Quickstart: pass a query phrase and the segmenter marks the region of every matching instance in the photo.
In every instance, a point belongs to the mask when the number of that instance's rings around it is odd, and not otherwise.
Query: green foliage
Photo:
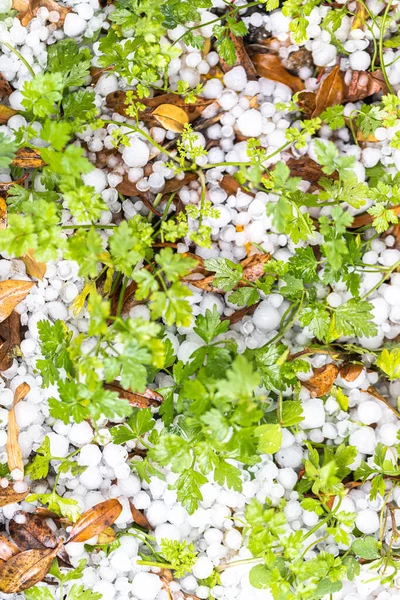
[[[171,569],[173,569],[175,573],[175,577],[182,577],[186,573],[190,573],[193,566],[197,559],[197,552],[196,552],[193,544],[189,544],[185,541],[179,542],[179,541],[163,538],[160,544],[162,556],[171,564]]]

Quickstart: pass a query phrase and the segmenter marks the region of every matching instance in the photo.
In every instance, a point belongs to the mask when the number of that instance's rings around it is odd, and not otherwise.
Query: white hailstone
[[[102,169],[96,168],[86,174],[82,175],[82,179],[83,179],[86,185],[93,187],[96,193],[100,193],[104,191],[107,186],[107,178],[105,173]]]
[[[279,465],[283,467],[288,467],[295,468],[299,467],[302,463],[303,455],[303,449],[299,446],[291,446],[287,448],[282,448],[274,455]]]
[[[11,93],[8,99],[9,102],[11,107],[15,110],[24,110],[24,108],[22,104],[23,97],[22,93],[19,90],[15,90],[15,91]]]
[[[110,444],[106,445],[103,451],[103,458],[106,464],[111,467],[115,465],[125,461],[127,457],[127,453],[126,449],[121,446],[110,443]]]
[[[8,407],[12,405],[14,397],[14,395],[11,389],[5,388],[0,393],[0,405],[3,406]]]
[[[284,488],[288,490],[293,489],[297,482],[297,473],[291,468],[284,468],[279,470],[277,476],[277,480]]]
[[[35,340],[31,338],[28,338],[21,341],[20,347],[22,354],[25,358],[32,357],[35,353],[37,348],[37,344]]]
[[[318,515],[314,512],[305,510],[303,510],[302,515],[302,520],[305,526],[312,527],[316,525],[319,519]]]
[[[237,121],[237,126],[239,130],[244,136],[249,137],[257,137],[262,134],[263,122],[263,118],[261,114],[258,110],[254,109],[249,109],[242,114]]]
[[[148,162],[150,154],[149,148],[146,143],[136,137],[130,139],[129,146],[126,146],[123,151],[122,156],[124,163],[129,167],[141,167],[145,166]]]
[[[0,13],[6,13],[10,11],[12,7],[12,0],[0,0]]]
[[[139,572],[134,575],[131,587],[132,593],[140,600],[154,600],[162,588],[162,584],[161,580],[159,576],[151,573]]]
[[[118,485],[120,489],[122,494],[128,497],[132,497],[140,492],[140,480],[135,474],[131,474],[125,478],[118,480]]]
[[[70,303],[74,300],[79,293],[79,289],[78,288],[74,283],[70,282],[69,282],[65,284],[64,283],[60,291],[60,296],[63,301],[69,304]]]
[[[81,557],[84,552],[85,552],[84,545],[83,543],[77,542],[71,542],[67,544],[66,543],[65,548],[68,554],[71,558]]]
[[[350,67],[354,70],[366,71],[370,65],[371,61],[371,57],[370,57],[369,53],[363,50],[356,50],[355,52],[351,53],[349,59],[350,63]]]
[[[64,304],[61,302],[56,302],[58,301],[54,302],[49,302],[47,305],[48,314],[52,319],[66,321],[68,318],[68,311]]]
[[[368,426],[366,426],[358,429],[350,434],[349,440],[349,444],[355,446],[359,452],[366,454],[373,454],[377,443],[374,429]]]
[[[86,27],[86,21],[82,17],[75,13],[71,12],[66,15],[63,28],[65,33],[66,37],[76,37],[82,34]]]
[[[373,306],[372,312],[374,319],[375,323],[381,324],[387,321],[389,314],[389,307],[384,298],[380,296],[376,298],[373,298],[370,302]]]
[[[99,593],[102,598],[107,598],[107,600],[112,600],[115,596],[115,588],[112,583],[105,580],[101,580],[93,586],[93,593]],[[140,599],[143,600],[153,600],[153,598],[149,599]]]
[[[398,429],[396,425],[392,423],[384,423],[378,430],[378,440],[386,446],[391,446],[397,443],[397,435]]]
[[[126,573],[132,570],[132,562],[128,554],[124,550],[123,548],[119,548],[110,554],[110,565],[115,572],[122,572]]]
[[[298,519],[302,514],[303,510],[299,502],[291,500],[292,501],[287,502],[287,503],[284,509],[285,516],[287,517],[288,521],[292,521]]]
[[[68,439],[63,436],[53,432],[50,432],[47,434],[50,442],[50,451],[53,456],[57,457],[61,457],[63,458],[67,456],[69,448],[69,443]]]
[[[86,468],[84,472],[79,476],[79,483],[87,489],[94,490],[98,489],[101,485],[103,481],[103,478],[98,467],[96,466],[91,466]]]
[[[226,547],[230,549],[237,550],[241,547],[242,543],[242,534],[236,529],[232,529],[228,531],[227,531],[224,537],[224,542],[223,542]]]
[[[146,516],[152,526],[155,527],[161,524],[166,522],[168,515],[168,509],[164,501],[160,500],[155,500],[149,507],[146,512]]]
[[[312,43],[312,55],[315,66],[330,66],[336,61],[337,51],[336,47],[331,44],[319,40]]]
[[[185,363],[189,361],[190,357],[196,349],[197,350],[200,346],[200,344],[190,341],[184,341],[179,348],[177,355],[177,358]]]
[[[80,465],[85,466],[96,466],[101,462],[102,456],[101,449],[100,451],[99,447],[93,444],[87,444],[81,447],[78,461]]]
[[[198,579],[205,579],[211,575],[213,571],[213,564],[209,558],[204,556],[200,556],[197,560],[192,569],[193,575]]]
[[[83,446],[90,443],[94,437],[94,433],[92,428],[88,422],[84,421],[82,422],[73,424],[69,432],[68,436],[71,443],[76,446]]]
[[[375,533],[379,528],[379,517],[376,511],[369,508],[359,512],[356,518],[356,526],[362,533],[369,534]]]
[[[325,422],[325,413],[324,404],[322,400],[318,398],[312,398],[307,400],[302,403],[303,415],[303,421],[299,424],[302,429],[312,429],[321,427]]]
[[[39,410],[37,406],[29,402],[23,401],[25,402],[19,402],[15,407],[15,414],[17,423],[21,429],[25,428],[32,424],[37,418],[39,414]]]
[[[362,155],[363,163],[365,167],[370,168],[374,167],[380,160],[381,158],[381,152],[379,149],[375,148],[367,148],[363,150]]]
[[[343,302],[342,296],[339,293],[335,292],[331,292],[326,298],[328,303],[330,307],[336,308],[340,306]]]
[[[40,311],[29,317],[28,323],[28,327],[31,334],[33,338],[37,339],[39,338],[39,334],[37,324],[38,326],[39,321],[49,321],[48,317],[42,312]]]
[[[154,533],[158,544],[160,545],[163,538],[176,541],[181,541],[181,533],[178,527],[168,523],[164,523],[157,526]]]
[[[381,252],[381,254],[379,258],[379,262],[384,266],[390,267],[396,263],[400,260],[400,251],[396,249],[386,249]]]
[[[253,315],[253,321],[255,326],[260,330],[264,332],[272,331],[278,327],[280,322],[280,315],[278,311],[274,307],[270,305],[268,301],[264,300],[259,305],[256,309]]]
[[[213,78],[208,80],[204,86],[203,91],[203,93],[204,97],[209,99],[218,98],[223,90],[223,86],[222,82],[218,79],[217,78]]]
[[[90,20],[93,16],[94,14],[94,10],[93,8],[90,4],[85,2],[77,5],[74,10],[75,10],[79,16],[86,20]]]
[[[383,296],[387,303],[391,306],[396,306],[400,302],[399,295],[399,291],[398,286],[390,285],[389,285],[384,288],[383,292]]]
[[[238,66],[231,69],[226,73],[224,75],[223,80],[226,87],[230,89],[238,92],[242,91],[245,87],[247,83],[247,77],[245,69],[241,66]]]
[[[358,413],[358,420],[362,423],[368,425],[379,422],[382,416],[382,410],[380,405],[374,400],[365,400],[359,404],[357,411]]]

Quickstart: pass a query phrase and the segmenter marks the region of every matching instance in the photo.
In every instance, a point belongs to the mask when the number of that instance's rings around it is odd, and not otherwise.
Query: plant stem
[[[8,42],[2,41],[1,43],[4,45],[18,57],[28,70],[32,76],[33,77],[37,76],[36,75],[34,71],[27,61],[16,48],[15,48],[10,44]]]
[[[397,261],[385,274],[380,281],[361,297],[360,300],[364,300],[382,285],[386,279],[387,279],[396,268],[400,266],[400,261]]]

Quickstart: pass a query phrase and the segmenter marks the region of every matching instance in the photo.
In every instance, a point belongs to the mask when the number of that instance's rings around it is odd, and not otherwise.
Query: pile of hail
[[[0,0],[0,598],[11,600],[400,600],[400,101],[400,3],[393,0]]]

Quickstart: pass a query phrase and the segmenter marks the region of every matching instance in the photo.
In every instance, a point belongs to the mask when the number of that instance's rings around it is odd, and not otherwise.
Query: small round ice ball
[[[253,316],[253,320],[254,324],[259,330],[267,332],[272,331],[278,327],[280,322],[280,315],[277,309],[272,306],[268,301],[264,300],[260,304],[256,309]]]
[[[81,17],[77,14],[73,12],[69,12],[66,16],[64,23],[64,32],[67,37],[76,37],[82,34],[86,27],[86,21]]]
[[[303,412],[303,420],[299,424],[302,429],[312,429],[321,427],[325,422],[325,415],[324,404],[322,400],[318,398],[313,398],[303,402],[302,406]]]
[[[376,444],[376,437],[374,429],[368,426],[366,426],[358,429],[352,433],[349,438],[349,444],[355,446],[359,452],[366,454],[372,455],[374,452]]]
[[[128,167],[142,167],[146,165],[149,159],[150,153],[149,149],[146,143],[136,137],[130,140],[130,144],[124,148],[122,155],[123,160]]]
[[[198,579],[204,579],[208,577],[212,574],[213,570],[213,565],[210,559],[203,556],[198,558],[192,569],[193,575]]]
[[[378,513],[371,509],[366,509],[359,512],[356,518],[356,526],[362,533],[369,534],[375,533],[379,528],[379,518]]]
[[[382,409],[376,401],[372,400],[367,400],[360,403],[358,407],[358,417],[360,421],[364,424],[369,425],[373,423],[378,423],[382,416]]]
[[[248,109],[238,118],[237,125],[240,132],[243,135],[247,137],[256,137],[261,135],[263,126],[263,119],[261,114],[258,110],[254,109]]]
[[[140,600],[154,600],[162,588],[162,584],[161,580],[159,576],[151,573],[139,572],[134,577],[132,583],[132,593]]]

